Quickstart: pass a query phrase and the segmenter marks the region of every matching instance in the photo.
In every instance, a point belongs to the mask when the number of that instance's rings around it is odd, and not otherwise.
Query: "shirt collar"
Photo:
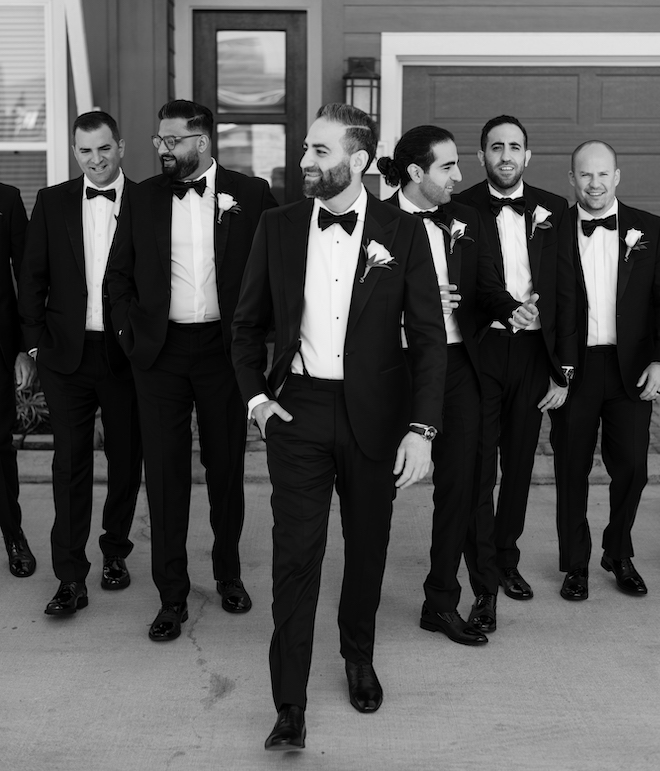
[[[613,214],[618,216],[618,200],[616,196],[611,206],[607,211],[596,216],[593,215],[584,210],[579,203],[577,205],[578,221],[598,219],[603,219]]]
[[[488,182],[488,188],[491,195],[497,198],[509,198],[513,199],[518,198],[523,196],[523,190],[524,184],[522,180],[513,192],[508,195],[503,195],[498,191]]]
[[[437,211],[438,207],[437,205],[428,209],[422,209],[407,198],[401,189],[398,192],[398,197],[399,205],[402,211],[413,214],[424,211],[425,212],[432,212]]]
[[[102,187],[98,187],[88,179],[87,175],[83,175],[83,193],[84,195],[87,188],[91,188],[99,190],[116,190],[118,197],[123,190],[125,179],[123,171],[120,166],[118,177],[109,185]]]
[[[214,158],[211,159],[212,162],[210,167],[202,174],[197,177],[192,181],[197,181],[202,179],[206,179],[207,187],[215,195],[215,184],[216,180],[217,164]]]
[[[332,214],[339,215],[352,211],[356,211],[358,221],[364,222],[366,217],[367,200],[368,200],[366,188],[361,184],[361,190],[357,198],[351,206],[344,212],[331,212]],[[312,220],[315,220],[318,216],[319,210],[322,208],[329,210],[327,206],[319,199],[315,197],[314,202],[314,207],[312,215]]]

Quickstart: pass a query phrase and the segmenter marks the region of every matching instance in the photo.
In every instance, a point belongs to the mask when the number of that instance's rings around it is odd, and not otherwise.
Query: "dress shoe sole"
[[[601,567],[605,569],[605,570],[614,574],[616,579],[616,584],[620,591],[630,596],[636,596],[641,597],[647,595],[647,590],[641,591],[632,590],[620,584],[618,578],[613,567],[603,558],[601,561]]]
[[[84,596],[79,598],[76,603],[76,607],[67,608],[63,608],[58,610],[50,609],[46,608],[45,614],[55,616],[66,616],[75,614],[79,610],[88,606],[88,597]]]
[[[165,642],[172,641],[179,638],[181,634],[181,624],[188,620],[188,613],[189,612],[185,611],[180,620],[178,632],[167,635],[153,635],[151,629],[148,634],[149,638],[150,639],[155,642]]]
[[[456,643],[471,646],[480,646],[488,643],[488,639],[480,640],[469,640],[459,639],[449,634],[446,630],[439,626],[430,622],[425,621],[421,618],[420,623],[420,627],[426,631],[443,633],[447,638]]]
[[[280,752],[301,750],[305,748],[306,731],[306,727],[303,727],[301,738],[301,742],[295,744],[288,742],[279,742],[268,745],[268,739],[266,740],[265,751],[278,751]]]
[[[579,601],[587,600],[589,596],[588,591],[584,594],[579,596],[571,594],[565,593],[562,591],[560,591],[560,594],[563,599],[574,602]]]

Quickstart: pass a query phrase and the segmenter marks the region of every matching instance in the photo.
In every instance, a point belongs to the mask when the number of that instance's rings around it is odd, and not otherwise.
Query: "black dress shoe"
[[[296,705],[283,704],[278,713],[278,718],[272,731],[265,743],[265,749],[271,751],[282,751],[303,749],[305,745],[306,730],[303,709]]]
[[[642,578],[635,568],[630,558],[623,558],[619,561],[612,558],[606,553],[604,553],[601,562],[601,566],[606,570],[615,574],[617,586],[625,593],[638,596],[646,595],[648,590]]]
[[[588,589],[588,573],[587,568],[579,568],[567,573],[564,580],[560,593],[563,598],[570,601],[575,601],[586,600],[589,594]]]
[[[530,600],[533,596],[533,592],[529,584],[523,579],[516,567],[501,568],[499,581],[504,590],[504,593],[510,598],[518,600]]]
[[[86,607],[88,603],[87,590],[84,582],[61,582],[58,590],[54,597],[48,604],[44,612],[49,615],[59,616],[63,616],[75,614],[77,610]]]
[[[22,529],[16,539],[4,537],[6,547],[9,559],[9,568],[11,573],[17,577],[27,577],[32,575],[36,569],[36,560],[30,549]]]
[[[494,632],[497,628],[496,619],[496,594],[485,593],[477,595],[471,609],[468,620],[468,624],[470,624],[476,629],[481,632],[488,633]]]
[[[106,590],[119,590],[128,587],[131,581],[129,572],[126,566],[125,559],[117,556],[104,556],[101,587]]]
[[[187,603],[185,601],[180,603],[174,603],[164,602],[157,616],[151,625],[149,632],[149,638],[154,641],[170,641],[179,637],[181,633],[181,624],[188,619]]]
[[[383,702],[383,691],[373,667],[371,664],[356,664],[346,660],[345,665],[348,684],[350,704],[357,710],[364,713],[369,713],[377,711]]]
[[[226,580],[221,580],[217,581],[217,590],[222,598],[222,608],[226,611],[232,613],[244,613],[249,611],[252,606],[251,600],[240,578],[233,578]]]
[[[457,611],[438,613],[431,611],[425,602],[422,608],[422,613],[420,621],[420,628],[434,632],[438,631],[443,633],[453,641],[464,645],[482,645],[488,643],[488,638],[470,624],[464,621]]]

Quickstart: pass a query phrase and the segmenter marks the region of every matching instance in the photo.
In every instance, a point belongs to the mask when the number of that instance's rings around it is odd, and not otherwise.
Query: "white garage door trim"
[[[502,54],[502,33],[381,33],[381,93],[389,96],[382,100],[379,154],[390,155],[402,131],[403,89],[403,66],[425,65],[438,66],[446,65],[475,66],[607,66],[612,67],[639,66],[660,67],[660,33],[507,33],[506,38],[507,53]],[[381,197],[392,193],[381,180]]]

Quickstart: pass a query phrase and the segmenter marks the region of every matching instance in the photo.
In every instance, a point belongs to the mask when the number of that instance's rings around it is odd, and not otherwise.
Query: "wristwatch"
[[[575,373],[575,367],[571,365],[562,365],[561,368],[568,385],[574,377]]]
[[[409,424],[409,431],[421,435],[423,439],[427,441],[431,441],[437,436],[437,431],[436,427],[419,424]]]

